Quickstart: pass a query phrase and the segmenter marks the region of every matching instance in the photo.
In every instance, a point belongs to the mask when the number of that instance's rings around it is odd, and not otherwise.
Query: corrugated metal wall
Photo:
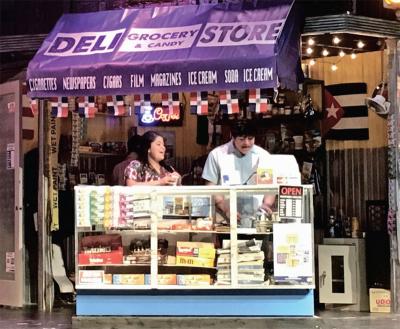
[[[357,216],[360,220],[362,230],[366,231],[366,201],[371,200],[387,200],[387,148],[370,148],[368,149],[356,149],[334,150],[327,152],[327,173],[328,177],[327,182],[327,197],[328,209],[335,208],[337,215],[341,211],[346,216]]]

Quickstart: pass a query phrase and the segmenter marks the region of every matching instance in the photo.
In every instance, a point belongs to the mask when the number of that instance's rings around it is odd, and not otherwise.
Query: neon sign
[[[178,126],[182,125],[182,113],[181,106],[179,106],[179,111],[169,111],[169,109],[161,106],[149,106],[144,108],[144,112],[139,115],[139,124],[144,126],[151,125]]]

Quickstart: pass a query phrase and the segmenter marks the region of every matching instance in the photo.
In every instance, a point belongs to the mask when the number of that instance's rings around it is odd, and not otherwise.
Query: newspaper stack
[[[262,241],[258,241],[254,239],[249,240],[238,240],[238,255],[237,259],[238,271],[238,284],[245,285],[263,284],[265,275],[263,266],[264,254],[261,250]],[[230,240],[223,240],[223,248],[217,250],[218,257],[217,262],[217,284],[223,285],[227,285],[231,284],[231,259]]]

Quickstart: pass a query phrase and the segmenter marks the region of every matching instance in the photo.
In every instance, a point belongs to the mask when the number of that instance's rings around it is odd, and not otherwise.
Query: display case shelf
[[[225,187],[221,186],[169,187],[112,187],[100,189],[95,187],[81,186],[76,187],[76,205],[78,222],[87,223],[86,227],[77,227],[76,242],[76,250],[82,252],[83,245],[90,250],[87,239],[82,245],[82,239],[92,236],[94,252],[98,244],[96,240],[98,236],[107,241],[107,236],[111,236],[121,252],[118,257],[129,255],[131,250],[141,250],[141,244],[150,253],[151,259],[149,264],[79,264],[76,269],[77,277],[78,303],[89,306],[91,291],[95,291],[97,302],[101,305],[111,301],[107,295],[119,296],[118,291],[124,291],[123,295],[149,292],[148,299],[157,302],[166,294],[184,303],[184,296],[194,294],[198,291],[212,299],[216,290],[224,291],[229,299],[237,299],[235,291],[260,296],[267,301],[282,293],[284,297],[311,307],[313,297],[309,291],[315,288],[312,225],[313,220],[312,193],[312,186],[302,186],[304,193],[302,199],[303,205],[301,222],[270,222],[271,227],[269,232],[258,232],[253,228],[239,228],[236,216],[231,216],[223,232],[219,227],[208,230],[162,228],[158,225],[203,225],[211,220],[212,224],[216,224],[216,214],[213,196],[223,196],[230,209],[231,214],[241,213],[240,199],[246,197],[250,200],[254,219],[261,198],[267,193],[278,193],[278,186],[237,186]],[[151,216],[145,220],[151,228],[143,230],[116,228],[123,220],[124,213],[133,211],[146,212]],[[136,276],[146,274],[147,285],[123,284],[110,284],[109,275],[116,276],[128,284]],[[94,222],[102,225],[100,214],[105,214],[103,206],[108,209],[107,225],[115,227],[106,230],[101,226],[91,226],[91,216],[95,214]],[[176,256],[176,264],[159,264],[160,250],[162,255]],[[99,280],[97,284],[80,283],[79,278],[79,271],[85,271],[82,278],[89,282],[92,275]],[[121,296],[120,301],[135,303],[133,298]],[[179,219],[164,219],[165,214],[174,217],[174,213],[179,214]],[[286,254],[283,250],[296,250],[291,254]],[[285,263],[286,257],[291,259],[291,265]],[[254,248],[247,250],[243,243]],[[178,282],[187,284],[174,284],[172,278]],[[288,282],[284,282],[286,269]],[[298,273],[308,273],[301,277]],[[108,255],[103,255],[106,262]],[[100,251],[105,246],[100,245]],[[93,194],[97,199],[92,200]],[[104,273],[103,280],[100,273]]]

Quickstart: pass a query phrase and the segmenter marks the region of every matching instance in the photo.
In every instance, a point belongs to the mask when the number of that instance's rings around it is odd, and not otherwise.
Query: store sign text
[[[153,109],[154,108],[150,107],[145,109],[143,114],[142,114],[140,119],[142,123],[146,124],[150,124],[158,122],[166,123],[168,122],[180,120],[180,113],[166,113],[162,107],[157,107]]]
[[[114,52],[121,38],[125,31],[125,29],[120,29],[120,30],[97,32],[67,33],[58,33],[45,54],[47,55],[64,57],[65,56],[92,55],[93,54]]]

